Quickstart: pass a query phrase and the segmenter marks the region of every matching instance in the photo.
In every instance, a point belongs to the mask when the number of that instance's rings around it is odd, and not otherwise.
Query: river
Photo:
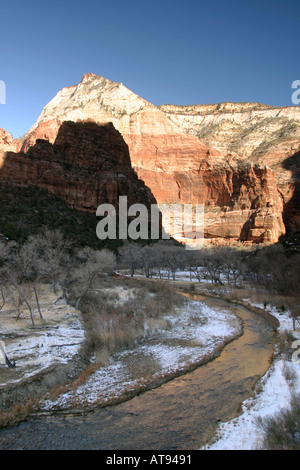
[[[244,331],[242,335],[225,346],[218,357],[192,371],[165,383],[156,389],[150,390],[118,405],[101,408],[79,415],[70,413],[44,416],[30,419],[12,428],[3,429],[0,433],[0,449],[65,450],[81,449],[126,450],[189,450],[198,449],[212,438],[219,422],[228,420],[238,415],[241,403],[253,393],[253,388],[258,379],[265,374],[269,366],[273,351],[274,332],[267,320],[241,306],[231,306],[243,322]],[[224,305],[228,308],[228,302],[193,294],[188,297],[202,302],[211,307]]]

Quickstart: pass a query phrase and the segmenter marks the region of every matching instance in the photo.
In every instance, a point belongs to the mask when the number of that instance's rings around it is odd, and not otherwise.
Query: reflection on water
[[[43,442],[40,448],[71,449],[89,449],[93,448],[109,450],[138,449],[168,450],[177,449],[197,449],[211,439],[219,421],[225,421],[237,415],[241,402],[250,396],[256,382],[268,369],[273,350],[273,331],[266,320],[242,307],[232,307],[244,323],[244,334],[226,346],[219,357],[193,371],[164,384],[156,389],[148,391],[124,403],[111,407],[103,408],[84,416],[49,417],[33,421],[36,435],[31,438],[38,441],[43,432],[56,437]],[[225,305],[227,309],[229,304],[220,300],[207,298],[194,294],[190,298],[203,301],[207,305],[212,307]],[[19,426],[20,437],[32,432],[29,421]]]

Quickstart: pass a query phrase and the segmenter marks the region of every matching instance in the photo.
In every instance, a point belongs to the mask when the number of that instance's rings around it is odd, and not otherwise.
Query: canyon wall
[[[300,190],[299,185],[299,161],[292,157],[299,153],[300,147],[300,106],[282,107],[275,107],[257,103],[224,103],[210,105],[193,105],[187,106],[163,105],[159,107],[174,123],[183,129],[190,135],[196,136],[207,145],[216,148],[225,155],[229,154],[237,158],[257,164],[267,165],[275,174],[278,189],[283,200],[284,218],[287,230],[292,233],[300,230],[300,207],[298,195]],[[291,160],[295,161],[293,165],[289,164]]]
[[[110,122],[121,134],[128,146],[132,166],[141,180],[150,188],[158,204],[205,204],[205,239],[227,241],[276,242],[285,231],[284,223],[298,231],[297,205],[294,198],[295,190],[294,171],[283,166],[283,161],[299,148],[299,108],[272,108],[254,103],[179,107],[169,105],[157,107],[137,95],[123,85],[93,74],[86,74],[78,85],[64,88],[48,103],[32,128],[28,131],[22,144],[22,153],[31,152],[39,138],[55,143],[62,124],[66,121],[81,122],[92,121],[99,124]],[[90,189],[76,204],[84,210],[94,208],[94,202],[88,202],[89,197],[95,200]],[[86,154],[90,151],[86,141]],[[291,209],[286,211],[289,204]]]
[[[22,186],[34,185],[47,190],[63,198],[70,206],[83,211],[95,212],[99,204],[108,203],[118,208],[119,196],[127,196],[128,204],[131,205],[137,202],[145,204],[148,208],[156,202],[149,188],[137,176],[131,165],[128,148],[121,135],[110,123],[100,126],[93,122],[77,123],[65,121],[60,128],[53,144],[40,138],[25,152],[7,152],[6,157],[0,170],[0,181]]]

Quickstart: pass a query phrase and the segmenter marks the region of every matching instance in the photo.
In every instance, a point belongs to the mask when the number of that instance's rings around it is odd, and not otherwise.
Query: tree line
[[[21,315],[23,306],[27,307],[33,325],[37,314],[41,320],[43,315],[40,303],[40,287],[46,283],[55,295],[66,303],[70,303],[70,292],[72,292],[72,301],[77,309],[99,275],[111,274],[117,269],[127,271],[131,277],[142,272],[146,278],[156,277],[177,280],[179,271],[184,271],[191,281],[206,282],[219,285],[226,284],[238,287],[245,285],[262,288],[277,294],[298,296],[300,291],[300,254],[288,255],[281,244],[260,248],[241,248],[226,246],[204,247],[200,250],[186,250],[182,245],[169,241],[159,241],[151,245],[144,245],[134,242],[125,242],[116,253],[106,248],[98,250],[90,247],[77,247],[59,230],[45,230],[43,233],[29,236],[24,244],[11,241],[0,241],[0,310],[8,300],[13,304],[18,319]]]
[[[250,287],[262,287],[273,293],[287,295],[294,295],[298,292],[300,285],[300,253],[290,255],[281,244],[259,247],[245,248],[241,247],[221,246],[204,247],[200,250],[186,250],[182,245],[175,245],[168,241],[160,241],[152,245],[141,246],[137,244],[127,242],[118,250],[120,266],[127,269],[132,277],[138,271],[143,272],[146,277],[157,276],[175,280],[179,271],[185,271],[189,274],[190,280],[205,281],[220,285],[229,284],[237,287],[246,282]]]
[[[48,284],[53,293],[57,295],[57,300],[63,300],[66,304],[70,303],[70,287],[77,286],[71,291],[76,293],[75,304],[77,309],[89,290],[95,277],[101,273],[110,273],[116,266],[116,256],[108,249],[97,250],[89,247],[76,248],[71,241],[66,238],[60,230],[47,230],[43,233],[29,236],[25,243],[21,244],[14,241],[0,241],[0,291],[1,301],[0,310],[8,300],[12,303],[17,313],[17,318],[21,316],[22,306],[26,306],[29,312],[31,323],[34,324],[34,314],[37,310],[39,318],[43,319],[42,310],[40,304],[40,288],[42,284]]]

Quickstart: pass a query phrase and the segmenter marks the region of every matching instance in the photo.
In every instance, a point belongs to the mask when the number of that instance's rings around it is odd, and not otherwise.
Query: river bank
[[[162,332],[164,336],[168,334],[170,343],[177,341],[176,347],[168,348],[157,343],[157,331],[150,342],[139,344],[140,348],[115,357],[113,362],[105,369],[99,370],[82,387],[71,393],[64,394],[56,401],[46,400],[44,404],[44,410],[45,416],[49,416],[49,411],[54,412],[63,409],[67,412],[74,408],[74,392],[79,412],[86,406],[90,410],[95,408],[128,400],[136,395],[142,397],[141,393],[159,386],[173,378],[181,376],[183,383],[189,376],[186,371],[196,369],[203,359],[207,364],[212,358],[212,346],[216,352],[216,337],[220,342],[218,355],[227,343],[231,343],[233,336],[239,336],[241,323],[233,320],[233,316],[224,315],[224,304],[217,315],[216,308],[206,307],[199,316],[199,306],[196,301],[192,300],[194,308],[188,308],[178,323],[179,314],[173,318],[173,328]],[[253,447],[254,441],[250,447],[249,440],[258,434],[255,420],[247,420],[247,428],[244,423],[244,441],[238,429],[242,427],[242,417],[246,418],[249,408],[255,409],[255,404],[259,403],[259,398],[263,396],[259,394],[258,389],[262,390],[265,381],[273,384],[271,389],[282,391],[282,387],[277,366],[275,376],[272,372],[269,361],[265,366],[270,372],[261,374],[264,376],[261,382],[254,378],[253,386],[258,383],[255,393],[249,400],[242,403],[239,413],[235,410],[234,414],[240,414],[240,417],[219,426],[214,441],[206,445],[205,449]],[[285,315],[274,310],[269,312],[257,305],[250,305],[251,310],[265,314],[261,316],[273,318],[273,328],[281,323],[281,329],[285,320],[287,326],[291,325],[287,311]],[[147,383],[142,378],[146,376],[145,362],[141,361],[137,368],[137,359],[142,351],[148,365],[148,376],[153,380]],[[190,364],[186,349],[187,343],[192,344],[192,355],[193,359]],[[290,395],[281,393],[282,403],[287,405]],[[162,368],[160,377],[156,376],[154,372],[158,365]],[[127,364],[127,376],[124,372],[124,364]],[[266,412],[267,402],[264,397],[263,401]],[[136,374],[139,369],[141,376],[137,379]],[[277,409],[273,399],[273,412]],[[210,345],[206,341],[213,338]],[[104,409],[117,409],[112,406]],[[206,352],[206,357],[199,358]],[[228,329],[228,322],[232,324]],[[194,352],[198,354],[197,360]],[[243,303],[248,304],[246,299]],[[171,382],[175,384],[176,380]]]
[[[0,312],[0,337],[3,343],[8,358],[16,365],[11,369],[4,365],[0,365],[0,411],[4,412],[17,404],[20,408],[28,403],[28,399],[34,407],[38,407],[39,397],[53,386],[62,383],[76,375],[76,371],[84,365],[79,357],[79,352],[85,341],[85,332],[81,313],[73,307],[57,300],[57,296],[50,292],[48,286],[42,286],[40,294],[40,306],[43,318],[40,318],[36,313],[33,325],[28,311],[23,310],[18,317],[13,304],[7,302]],[[0,415],[0,423],[5,424],[6,418],[3,422]]]
[[[292,322],[289,311],[283,312],[269,305],[266,311],[278,320],[278,334],[286,338],[293,336],[294,339],[290,345],[281,352],[279,343],[275,348],[275,352],[273,361],[266,373],[260,380],[253,396],[244,401],[241,406],[241,414],[237,417],[224,423],[220,423],[215,435],[211,442],[202,447],[201,450],[249,450],[264,449],[263,445],[264,433],[261,424],[269,419],[278,417],[282,411],[290,410],[293,397],[300,393],[300,364],[298,351],[300,346],[300,329],[298,324],[296,330],[293,329]],[[251,307],[263,309],[263,305],[250,305]]]
[[[164,315],[163,324],[169,326],[152,331],[131,347],[112,355],[107,364],[97,369],[83,385],[73,390],[69,390],[54,400],[47,398],[41,408],[45,411],[71,410],[94,406],[105,406],[119,403],[129,399],[140,393],[160,386],[166,382],[189,372],[217,357],[228,343],[243,333],[242,321],[228,308],[218,306],[210,307],[203,303],[186,298],[185,303],[171,314]]]
[[[242,326],[235,315],[228,310],[212,309],[186,299],[183,306],[176,307],[169,313],[161,312],[157,318],[153,317],[153,312],[143,320],[143,315],[139,320],[141,332],[130,347],[126,347],[106,358],[93,357],[86,365],[79,356],[86,342],[85,322],[80,311],[69,305],[62,304],[46,285],[40,299],[44,319],[35,318],[35,325],[31,324],[28,312],[22,312],[22,316],[18,319],[13,316],[12,306],[8,305],[1,311],[1,338],[5,339],[7,356],[16,362],[16,368],[10,369],[1,365],[0,383],[1,411],[17,405],[19,409],[23,408],[20,419],[26,418],[27,414],[54,411],[91,409],[92,406],[105,406],[123,401],[194,369],[216,357],[227,343],[242,332]],[[145,305],[153,310],[156,300],[157,285],[141,284],[131,280],[121,281],[105,284],[96,293],[121,310],[128,301],[136,299],[137,305]],[[3,415],[2,425],[17,422],[18,418],[12,414]],[[104,318],[106,323],[110,321],[109,316]]]
[[[237,312],[242,320],[244,333],[228,343],[217,358],[190,372],[168,381],[156,388],[147,391],[117,405],[102,408],[96,407],[88,414],[73,414],[71,410],[63,414],[37,416],[33,421],[29,420],[11,430],[5,429],[0,432],[0,444],[3,448],[56,449],[156,449],[198,449],[201,443],[207,442],[214,434],[218,421],[225,421],[238,414],[241,401],[252,394],[253,389],[259,378],[269,367],[273,349],[273,332],[266,320],[249,312],[238,305],[235,312],[231,312],[234,316]],[[212,310],[217,309],[224,311],[225,302],[208,299],[204,302],[211,317]]]

